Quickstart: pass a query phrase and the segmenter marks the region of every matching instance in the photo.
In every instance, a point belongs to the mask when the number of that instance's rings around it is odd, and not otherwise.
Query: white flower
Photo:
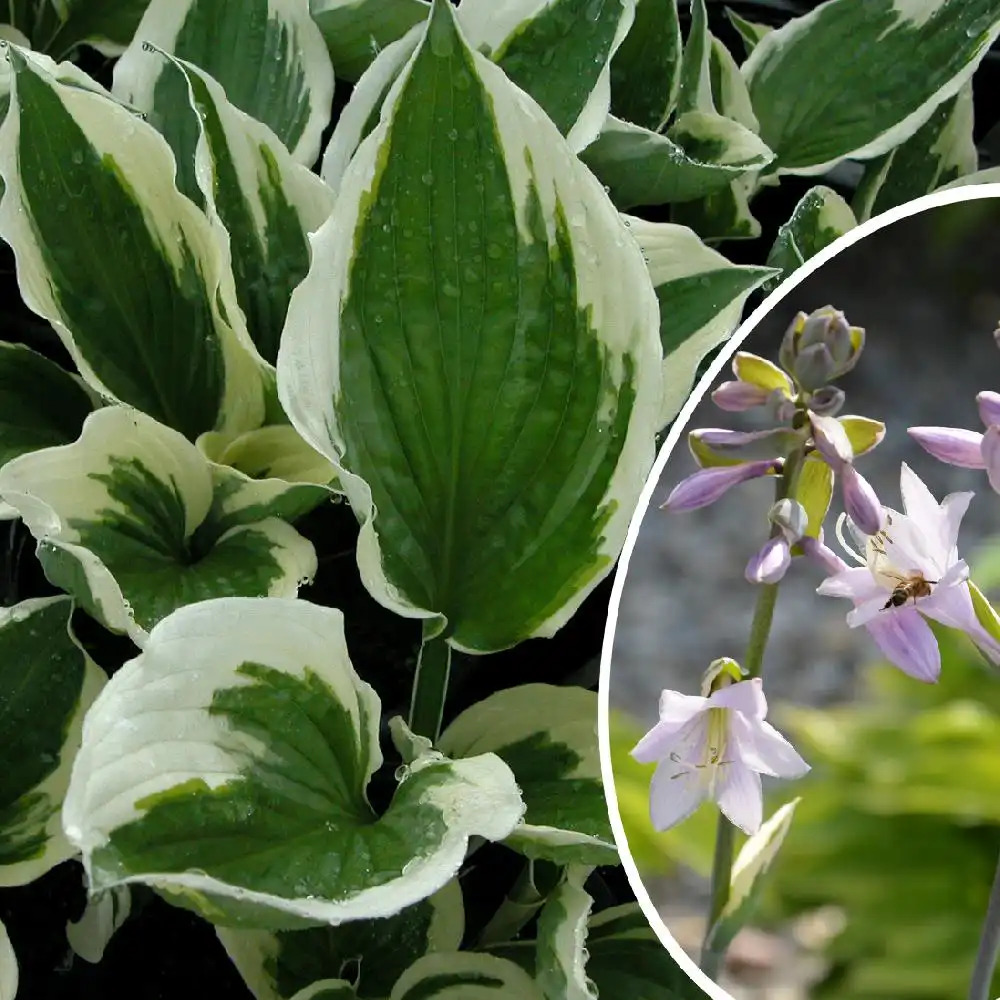
[[[706,697],[684,695],[673,691],[662,691],[659,707],[660,720],[631,751],[634,759],[646,763],[661,761],[652,779],[650,793],[650,814],[654,827],[662,831],[688,817],[705,799],[713,799],[730,822],[748,834],[756,832],[762,822],[762,795],[760,774],[795,779],[810,769],[787,740],[763,719],[768,709],[759,677],[718,689]]]

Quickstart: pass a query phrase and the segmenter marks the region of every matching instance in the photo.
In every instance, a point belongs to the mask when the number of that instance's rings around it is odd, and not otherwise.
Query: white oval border
[[[641,524],[668,459],[685,430],[695,408],[740,346],[768,313],[798,285],[839,253],[870,235],[900,220],[939,206],[989,198],[1000,199],[1000,183],[971,184],[937,191],[882,213],[847,232],[802,265],[770,294],[737,329],[692,391],[675,419],[649,474],[632,517],[614,578],[601,656],[598,699],[598,734],[602,779],[611,824],[624,869],[641,908],[654,932],[685,974],[713,1000],[735,1000],[706,975],[673,938],[645,889],[630,851],[621,820],[611,761],[608,717],[611,657],[617,625],[619,605],[629,563]]]

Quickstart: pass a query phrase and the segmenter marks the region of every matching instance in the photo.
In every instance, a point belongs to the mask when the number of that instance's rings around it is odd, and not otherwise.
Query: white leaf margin
[[[0,920],[0,1000],[14,1000],[17,992],[19,976],[17,960],[5,926]]]

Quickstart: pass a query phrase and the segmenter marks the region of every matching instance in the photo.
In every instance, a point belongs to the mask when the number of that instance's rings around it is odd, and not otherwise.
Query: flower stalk
[[[969,1000],[990,1000],[990,988],[1000,949],[1000,858],[998,863],[991,890],[986,914],[981,935],[969,990]]]
[[[413,733],[429,738],[435,744],[440,734],[450,675],[451,648],[443,637],[438,636],[430,638],[425,635],[421,647],[414,679],[408,725]]]

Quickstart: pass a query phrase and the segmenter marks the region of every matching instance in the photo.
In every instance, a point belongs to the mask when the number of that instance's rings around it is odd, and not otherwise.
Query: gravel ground
[[[958,489],[977,491],[959,537],[963,556],[1000,529],[1000,502],[989,490],[983,473],[946,467],[920,452],[904,432],[910,424],[980,427],[973,396],[981,389],[1000,389],[1000,354],[990,334],[1000,319],[1000,247],[991,236],[1000,220],[1000,202],[992,200],[934,209],[891,226],[846,250],[788,294],[746,341],[743,348],[775,359],[782,332],[796,312],[831,304],[845,311],[850,322],[867,328],[867,346],[858,368],[840,383],[848,394],[844,411],[884,419],[889,428],[884,442],[858,465],[886,504],[899,507],[899,463],[910,463],[938,498]],[[712,659],[724,655],[742,659],[757,591],[743,580],[743,565],[767,536],[766,512],[772,499],[772,483],[759,480],[739,486],[709,508],[680,515],[657,510],[672,486],[696,468],[683,441],[666,463],[631,556],[619,610],[610,678],[610,702],[647,728],[656,721],[657,696],[664,687],[697,694],[702,672]],[[847,602],[815,595],[822,573],[803,561],[796,561],[781,590],[764,670],[770,702],[826,705],[854,698],[859,670],[878,653],[865,631],[846,628]],[[820,971],[792,927],[782,937],[746,935],[734,944],[735,965],[726,984],[739,1000],[801,1000]],[[648,887],[675,938],[695,949],[705,887],[692,880],[658,880]],[[688,428],[716,426],[752,429],[768,425],[752,414],[726,414],[706,400],[697,407]],[[838,547],[828,528],[827,542]]]

